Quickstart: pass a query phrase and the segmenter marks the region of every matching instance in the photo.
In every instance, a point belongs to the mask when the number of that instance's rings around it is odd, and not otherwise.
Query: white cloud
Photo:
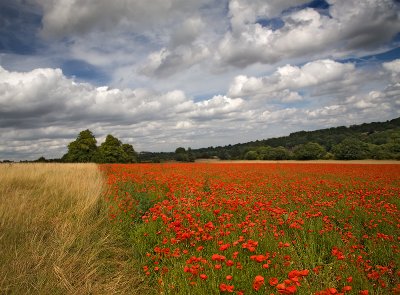
[[[400,107],[399,60],[380,64],[379,59],[353,63],[337,61],[385,51],[398,45],[388,42],[400,31],[399,4],[392,0],[332,0],[328,9],[308,9],[310,0],[225,0],[221,1],[201,0],[110,1],[102,0],[71,1],[67,0],[27,0],[42,6],[43,16],[30,23],[30,32],[40,31],[34,53],[22,56],[14,52],[0,52],[0,158],[36,158],[42,155],[53,157],[61,156],[68,142],[75,138],[79,131],[88,128],[94,131],[99,141],[103,140],[107,133],[111,133],[141,150],[173,150],[178,146],[200,147],[226,144],[283,135],[293,131],[390,119],[398,116]],[[64,65],[72,60],[83,66],[67,69]],[[14,10],[24,6],[25,1],[18,1],[18,5],[11,5]],[[15,36],[10,32],[10,41]],[[97,87],[106,84],[110,87]]]
[[[37,2],[42,8],[44,12],[43,23],[43,35],[51,37],[60,37],[75,33],[82,34],[95,30],[107,30],[115,28],[117,26],[127,26],[134,31],[139,32],[150,27],[161,27],[179,20],[184,16],[191,15],[204,5],[210,2],[209,0],[154,0],[150,2],[143,0],[128,1],[124,0],[116,0],[111,2],[107,0],[90,0],[78,3],[68,0],[30,0]]]
[[[303,4],[309,2],[308,0],[273,0],[269,1],[257,0],[231,0],[229,3],[229,13],[230,15],[232,28],[234,32],[242,31],[243,27],[256,21],[258,17],[269,18],[279,17],[282,11],[296,5]]]
[[[219,45],[217,60],[222,64],[244,67],[254,63],[267,63],[272,64],[286,58],[313,56],[338,56],[367,49],[378,48],[393,38],[400,30],[400,21],[398,5],[391,0],[377,0],[351,1],[340,0],[330,1],[329,15],[325,15],[312,8],[306,8],[283,16],[284,26],[276,30],[269,27],[264,27],[255,21],[257,15],[262,11],[267,19],[269,15],[268,9],[260,9],[260,5],[247,5],[246,9],[242,9],[238,0],[232,0],[230,7],[232,30],[226,33]]]
[[[400,59],[397,59],[390,62],[387,62],[383,63],[383,67],[387,70],[393,73],[400,73]]]
[[[160,142],[165,142],[170,150],[172,142],[187,141],[188,134],[181,131],[190,129],[189,134],[201,133],[210,128],[211,121],[218,121],[222,130],[223,122],[240,120],[243,116],[240,114],[244,101],[239,98],[232,99],[226,96],[215,96],[205,101],[195,102],[178,89],[164,93],[158,93],[148,89],[114,89],[106,87],[95,87],[87,83],[79,83],[65,77],[60,69],[38,69],[28,72],[12,72],[0,67],[0,110],[1,142],[8,145],[0,145],[3,155],[18,153],[23,156],[30,153],[32,158],[41,153],[54,157],[60,156],[64,152],[68,142],[81,130],[88,128],[94,131],[102,139],[107,133],[111,133],[127,141],[140,140],[139,149],[160,149]]]
[[[260,78],[239,76],[234,79],[227,94],[216,95],[201,101],[195,101],[179,89],[161,93],[148,89],[120,89],[94,86],[87,83],[79,83],[64,76],[61,70],[47,68],[24,72],[12,72],[0,67],[0,143],[0,149],[3,159],[18,154],[20,158],[38,158],[41,154],[50,157],[59,157],[65,152],[68,142],[74,139],[80,130],[88,128],[94,132],[99,141],[103,140],[106,134],[111,133],[123,140],[132,144],[139,150],[173,150],[178,146],[202,147],[260,139],[302,129],[314,129],[342,124],[351,124],[396,117],[400,115],[400,84],[391,82],[391,75],[378,75],[379,80],[372,83],[373,89],[358,87],[353,91],[348,91],[350,84],[365,85],[371,81],[368,72],[376,69],[356,69],[353,64],[336,62],[331,60],[318,60],[300,66],[286,65],[277,69],[271,74]],[[389,71],[397,71],[397,61],[381,65]],[[323,90],[328,85],[329,100]]]
[[[300,100],[299,93],[291,92],[301,89],[316,86],[321,90],[327,85],[334,83],[336,85],[342,81],[354,80],[356,74],[356,70],[354,64],[348,63],[342,63],[331,60],[319,60],[307,63],[301,67],[287,65],[280,67],[271,75],[258,78],[257,77],[237,76],[229,88],[229,95],[233,97],[263,97],[266,99],[271,98],[275,99],[278,97],[284,102]],[[278,96],[277,93],[282,93],[283,95]]]
[[[200,17],[190,18],[186,19],[183,23],[178,26],[171,35],[170,43],[173,48],[183,45],[190,44],[195,41],[204,29],[206,25]]]
[[[400,59],[397,59],[390,62],[383,63],[383,65],[382,65],[385,70],[391,74],[391,80],[393,83],[398,85],[400,80]]]
[[[164,48],[157,52],[150,54],[147,61],[143,67],[138,71],[147,76],[163,77],[167,77],[172,75],[182,70],[187,69],[196,64],[200,61],[205,59],[209,54],[208,48],[201,46],[181,46],[177,48],[173,49],[173,51]]]
[[[195,104],[195,109],[188,115],[192,118],[197,119],[201,121],[207,120],[208,121],[230,117],[239,120],[244,102],[241,98],[232,99],[226,96],[219,95],[207,100],[202,101]]]

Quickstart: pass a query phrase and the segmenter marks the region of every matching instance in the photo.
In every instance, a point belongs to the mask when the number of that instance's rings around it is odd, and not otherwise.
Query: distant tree
[[[176,154],[186,153],[186,152],[185,148],[181,147],[178,147],[175,151]]]
[[[272,157],[273,155],[274,160],[286,160],[290,159],[291,156],[288,150],[281,146],[277,146],[279,147],[273,148],[273,152]]]
[[[227,160],[231,159],[231,157],[228,151],[224,149],[223,149],[219,151],[217,156],[219,156],[217,157],[221,160]]]
[[[110,134],[106,136],[106,140],[100,145],[99,150],[98,158],[96,160],[101,163],[124,163],[128,162],[128,156],[125,152],[122,146],[122,142],[117,138]]]
[[[328,152],[327,152],[323,158],[325,160],[333,160],[334,159],[334,155],[332,153]]]
[[[257,160],[258,158],[258,153],[256,151],[252,150],[251,150],[247,152],[244,157],[245,160]]]
[[[295,159],[300,160],[310,160],[321,159],[325,156],[326,152],[325,148],[320,145],[317,143],[313,142],[309,142],[309,143],[299,145],[294,148],[294,155]]]
[[[366,159],[369,155],[369,151],[368,144],[364,143],[357,139],[351,138],[346,138],[340,143],[336,145],[332,148],[332,151],[336,159],[345,160],[353,160]]]
[[[36,160],[34,162],[44,163],[48,161],[45,159],[46,158],[42,156],[40,157]]]
[[[122,144],[122,150],[124,151],[125,155],[124,155],[126,158],[124,162],[127,163],[136,163],[138,159],[138,155],[134,149],[132,145],[128,144]]]
[[[186,162],[190,159],[188,159],[188,155],[185,149],[186,148],[180,147],[178,147],[175,151],[175,160],[181,162]]]
[[[269,146],[261,146],[256,149],[258,159],[267,160],[272,160],[272,152],[273,148]]]
[[[268,160],[285,160],[290,158],[290,155],[288,150],[281,146],[274,148],[275,147],[266,146],[262,146],[257,149],[259,159]]]
[[[192,149],[189,147],[187,151],[187,158],[188,162],[194,162],[196,158],[194,154],[193,153]]]
[[[385,145],[388,151],[393,154],[400,154],[400,138],[396,138],[390,141]]]
[[[382,160],[385,159],[392,159],[393,157],[393,156],[389,151],[386,145],[371,145],[370,148],[370,154],[372,159]]]
[[[68,144],[68,152],[63,156],[62,160],[66,162],[89,162],[93,161],[93,157],[97,150],[96,140],[92,132],[88,130],[81,131],[78,136],[76,140]]]

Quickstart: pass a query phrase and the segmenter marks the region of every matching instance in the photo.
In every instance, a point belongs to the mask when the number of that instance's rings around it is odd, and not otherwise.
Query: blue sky
[[[195,148],[231,144],[284,135],[301,130],[313,130],[328,127],[389,120],[400,115],[400,3],[393,0],[273,0],[269,1],[257,0],[95,0],[81,1],[59,0],[1,0],[0,8],[0,159],[35,159],[43,155],[49,158],[62,156],[68,143],[82,130],[90,128],[100,143],[110,133],[131,144],[139,151],[173,151],[179,146]]]

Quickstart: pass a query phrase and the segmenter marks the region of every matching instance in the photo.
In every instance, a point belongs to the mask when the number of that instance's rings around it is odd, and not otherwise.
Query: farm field
[[[268,164],[246,163],[197,163],[193,164],[167,164],[103,165],[99,167],[107,176],[108,189],[105,197],[109,207],[109,219],[126,233],[132,246],[134,259],[138,262],[148,284],[156,287],[159,294],[385,294],[398,294],[400,290],[400,166],[388,164],[335,164],[305,163],[301,165],[293,163],[272,163]]]
[[[144,276],[134,269],[129,247],[117,229],[111,226],[107,216],[107,208],[102,197],[105,181],[96,164],[0,164],[0,294],[125,294],[149,294],[150,292],[142,283]]]

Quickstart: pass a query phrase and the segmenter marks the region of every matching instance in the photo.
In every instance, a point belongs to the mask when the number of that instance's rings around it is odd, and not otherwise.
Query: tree
[[[128,156],[125,152],[122,146],[122,142],[117,138],[110,134],[106,136],[106,140],[100,145],[99,149],[99,153],[97,161],[103,163],[126,163],[128,158]]]
[[[181,147],[178,147],[175,151],[176,154],[179,154],[186,153],[186,152],[185,148]]]
[[[126,156],[126,160],[125,163],[136,163],[137,161],[138,156],[132,145],[128,144],[122,144],[122,149],[124,152]]]
[[[297,160],[310,160],[321,159],[325,156],[326,152],[325,148],[318,144],[319,143],[311,142],[307,142],[309,143],[299,145],[294,148],[294,155]]]
[[[188,155],[185,149],[186,148],[180,147],[178,147],[175,151],[175,157],[176,161],[183,162],[187,162],[189,160]]]
[[[343,160],[356,160],[365,159],[369,156],[369,151],[368,144],[364,143],[357,139],[351,138],[346,138],[340,143],[336,145],[332,148],[332,151],[336,159]]]
[[[92,132],[88,130],[81,131],[78,136],[76,140],[72,142],[68,145],[68,152],[62,157],[63,161],[68,162],[89,162],[93,161],[93,157],[97,150],[96,140]]]
[[[193,153],[191,148],[189,147],[187,151],[187,154],[188,162],[195,162],[196,157],[195,156]]]
[[[290,158],[290,155],[288,151],[284,147],[280,146],[275,148],[268,146],[262,146],[257,149],[258,155],[259,155],[259,159],[268,160],[285,160]]]
[[[257,160],[258,158],[258,153],[256,151],[252,150],[251,150],[247,152],[244,157],[245,160]]]
[[[279,147],[273,148],[272,153],[272,158],[275,160],[286,160],[290,159],[290,154],[288,150],[281,146],[277,146]]]
[[[36,160],[34,162],[44,163],[48,161],[45,159],[46,158],[42,156],[40,157]]]

